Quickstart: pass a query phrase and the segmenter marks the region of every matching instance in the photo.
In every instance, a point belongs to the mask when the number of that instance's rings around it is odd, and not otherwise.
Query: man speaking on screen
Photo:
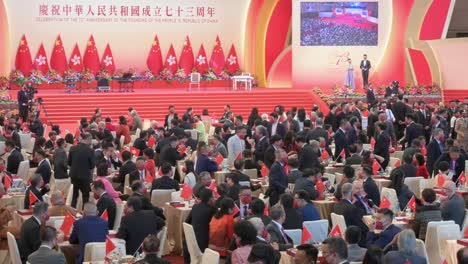
[[[369,60],[367,60],[367,55],[365,54],[363,55],[363,59],[361,62],[360,67],[362,71],[363,85],[365,87],[369,86],[368,85],[369,69],[370,71],[371,65],[371,64]]]

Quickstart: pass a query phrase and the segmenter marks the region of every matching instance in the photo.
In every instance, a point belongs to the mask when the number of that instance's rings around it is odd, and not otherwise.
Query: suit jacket
[[[420,110],[415,112],[417,119],[417,123],[422,125],[424,127],[429,126],[431,121],[431,115],[429,111],[427,110],[426,109],[424,115],[423,112]]]
[[[408,108],[406,104],[400,101],[398,101],[393,105],[392,112],[394,113],[395,119],[397,122],[400,121],[405,121],[406,114],[408,113]]]
[[[40,246],[38,250],[32,253],[28,258],[28,262],[32,264],[46,264],[50,263],[65,264],[67,263],[64,254],[55,250],[49,248],[44,246]]]
[[[355,143],[357,139],[357,132],[355,128],[353,127],[351,127],[347,134],[348,142],[349,146],[350,145],[356,144]]]
[[[369,60],[363,61],[365,60],[361,60],[360,67],[361,70],[364,71],[369,71],[370,68],[371,70],[371,62]]]
[[[362,245],[363,244],[366,234],[369,230],[367,226],[362,220],[363,215],[361,211],[357,209],[355,205],[351,204],[348,200],[344,199],[341,199],[340,201],[334,204],[333,208],[333,212],[340,215],[343,215],[344,218],[347,226],[355,225],[361,228],[361,243],[358,244]]]
[[[125,179],[125,175],[128,174],[129,174],[137,170],[136,165],[133,161],[128,161],[122,165],[119,171],[119,173],[118,177],[114,178],[113,181],[122,185],[122,190]]]
[[[380,194],[379,189],[376,183],[372,177],[368,177],[363,183],[363,186],[364,190],[367,194],[366,198],[369,199],[371,199],[374,204],[378,206],[380,206]]]
[[[390,156],[389,155],[390,143],[390,139],[388,135],[384,130],[380,135],[377,136],[376,143],[374,149],[374,154],[378,155],[384,158],[384,161],[380,164],[383,170],[384,169],[385,170],[388,164]]]
[[[348,260],[351,262],[362,262],[362,260],[363,260],[367,250],[366,248],[363,248],[356,244],[351,244],[349,245],[348,246]]]
[[[95,242],[105,242],[106,237],[108,234],[108,225],[107,221],[103,220],[98,216],[86,216],[74,222],[69,239],[69,244],[79,244],[79,253],[76,260],[77,263],[82,263],[84,255],[84,251],[86,243]]]
[[[168,114],[166,115],[164,121],[165,119],[164,127],[169,128],[170,128],[170,122],[168,122],[168,117],[169,119],[170,114]],[[173,114],[173,119],[177,119],[175,120],[179,119],[178,116],[178,114],[176,113]]]
[[[305,169],[310,168],[316,168],[320,166],[320,163],[319,158],[317,154],[309,144],[304,144],[301,150],[300,149],[298,157],[300,165],[299,169],[302,171]]]
[[[118,230],[117,237],[126,241],[126,252],[129,254],[133,254],[139,247],[143,241],[148,235],[153,234],[157,234],[165,225],[164,220],[159,217],[155,214],[153,210],[139,210],[141,211],[136,211],[122,218],[121,224]]]
[[[285,191],[288,186],[288,180],[284,168],[285,167],[278,162],[275,162],[272,166],[270,170],[269,177],[269,189],[270,204],[272,205],[276,204],[279,200],[279,196],[285,192]]]
[[[404,142],[405,142],[409,145],[407,146],[411,145],[412,141],[420,136],[424,136],[424,131],[423,126],[414,122],[410,124],[410,125],[406,127],[406,130]]]
[[[51,168],[50,164],[48,160],[44,159],[39,165],[36,170],[35,173],[41,175],[43,180],[44,180],[44,184],[49,184],[52,171],[51,173]]]
[[[57,148],[54,152],[53,158],[54,172],[54,178],[57,179],[65,179],[69,177],[68,172],[68,160],[66,151],[62,148]]]
[[[346,159],[345,164],[348,165],[360,165],[362,162],[362,156],[361,156],[358,154],[353,154],[348,158]]]
[[[452,220],[461,227],[463,226],[463,221],[465,217],[465,211],[464,207],[465,203],[463,198],[456,194],[455,194],[441,204],[441,209],[442,219],[445,221]]]
[[[284,137],[286,133],[286,127],[280,122],[278,122],[276,128],[276,134],[284,138]],[[272,125],[273,127],[272,123],[269,123],[267,128],[268,130],[269,135],[272,136]]]
[[[101,215],[103,214],[105,210],[107,210],[108,216],[108,229],[111,230],[113,229],[115,219],[116,215],[116,204],[114,200],[109,194],[105,193],[99,198],[96,205],[100,216]]]
[[[220,143],[215,146],[212,156],[215,157],[217,157],[218,154],[220,154],[224,157],[222,158],[226,158],[228,157],[228,153],[226,147],[223,143],[220,142]]]
[[[157,254],[148,254],[144,256],[146,257],[134,263],[137,264],[170,264],[170,262],[165,260],[158,257]]]
[[[173,148],[170,144],[167,145],[162,148],[159,158],[159,163],[161,166],[164,162],[168,162],[172,166],[176,166],[176,162],[184,157],[184,154],[179,154],[177,150],[178,149]]]
[[[366,242],[366,246],[368,247],[372,246],[376,246],[382,249],[386,247],[401,230],[400,228],[392,224],[389,227],[378,234],[374,232],[369,232],[367,233]]]
[[[270,235],[270,242],[273,243],[277,243],[280,251],[284,251],[288,249],[293,247],[293,242],[291,238],[285,233],[282,233],[281,231],[276,224],[276,223],[272,222],[266,226],[266,229]]]
[[[388,264],[392,263],[397,264],[411,263],[412,264],[424,264],[428,263],[427,260],[423,257],[415,255],[408,255],[400,251],[390,251],[384,256],[383,261],[383,263]]]
[[[416,174],[417,170],[415,166],[411,164],[404,163],[398,168],[405,173],[405,177],[416,177]]]
[[[293,131],[295,133],[299,132],[299,125],[298,121],[293,119],[290,123],[288,120],[285,120],[282,124],[285,129],[286,132],[289,131]],[[289,130],[288,129],[288,124],[289,126]]]
[[[7,171],[11,173],[12,174],[17,174],[20,162],[24,160],[23,156],[19,150],[15,148],[8,157],[7,162]]]
[[[452,178],[452,181],[457,182],[459,175],[464,171],[465,167],[465,157],[462,155],[460,155],[459,160],[458,158],[455,162],[455,173]],[[441,161],[445,161],[449,163],[449,165],[451,165],[451,161],[450,157],[449,152],[446,152],[442,154],[436,162],[434,168],[434,170],[438,169],[439,164]]]
[[[319,141],[319,137],[323,137],[325,140],[328,147],[329,143],[328,133],[324,128],[320,127],[316,127],[308,132],[307,137],[307,143],[310,143],[311,140],[314,140]]]
[[[209,239],[209,227],[211,219],[217,210],[218,209],[214,207],[205,203],[201,202],[202,203],[195,204],[192,209],[187,218],[186,222],[192,225],[194,230],[196,239],[199,247],[202,252],[208,247]]]
[[[151,192],[154,190],[167,190],[174,189],[177,191],[179,191],[180,187],[178,182],[168,176],[163,176],[156,179],[152,182]]]
[[[91,147],[85,144],[81,143],[71,147],[70,152],[69,150],[68,164],[70,167],[70,175],[72,183],[81,182],[85,184],[87,183],[91,183],[92,179],[92,171],[95,166],[95,159],[94,152]]]
[[[334,132],[335,131],[338,129],[338,123],[336,114],[329,112],[329,114],[325,117],[324,124],[330,124]]]
[[[21,259],[24,263],[30,254],[37,250],[41,244],[40,235],[41,226],[34,216],[32,216],[24,222],[21,227],[20,234],[20,238],[18,241],[18,247]]]
[[[288,176],[288,183],[295,184],[297,179],[298,179],[302,178],[302,174],[303,175],[301,171],[296,169],[297,170],[291,170]]]
[[[319,193],[316,189],[315,187],[315,183],[304,177],[300,177],[302,178],[298,178],[295,182],[294,193],[296,193],[298,191],[302,190],[306,191],[309,195],[311,200],[314,200],[318,198],[320,194]]]
[[[283,226],[283,228],[288,230],[291,229],[302,229],[303,217],[298,209],[294,208],[286,208],[284,209],[286,217],[286,218],[282,226]]]
[[[335,134],[335,152],[334,159],[340,161],[341,161],[341,159],[340,154],[343,149],[345,150],[346,157],[349,157],[349,146],[347,137],[345,133],[340,129],[338,129]]]
[[[426,148],[427,150],[427,155],[426,166],[430,175],[432,175],[434,170],[434,166],[436,162],[442,154],[442,151],[440,146],[438,142],[434,139],[432,139],[429,143]],[[443,147],[445,147],[445,146],[442,142]]]
[[[201,172],[206,171],[212,173],[218,171],[218,166],[217,162],[210,160],[210,158],[208,156],[204,155],[198,155],[196,167],[196,174],[199,175],[200,175]]]
[[[255,161],[264,161],[266,151],[269,147],[269,141],[267,137],[266,136],[262,138],[258,140],[258,141],[255,145],[255,151],[254,153],[255,157]],[[271,164],[270,165],[271,167]]]
[[[263,160],[266,166],[270,169],[273,164],[275,161],[276,160],[275,155],[275,148],[273,145],[269,145],[265,151],[264,155],[264,159]]]

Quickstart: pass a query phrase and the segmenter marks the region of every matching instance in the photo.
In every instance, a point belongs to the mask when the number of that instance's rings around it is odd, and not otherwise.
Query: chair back
[[[141,129],[139,128],[137,128],[135,132],[135,137],[138,138],[139,138],[141,133]]]
[[[17,176],[25,181],[27,180],[28,173],[30,168],[29,164],[29,160],[26,159],[26,160],[21,161],[18,168],[17,175]]]
[[[262,193],[260,193],[258,198],[264,202],[264,204],[270,208],[269,199],[269,197],[264,197],[266,196]]]
[[[339,214],[331,213],[331,219],[333,228],[335,226],[339,226],[340,229],[342,233],[346,230],[347,227],[344,216]]]
[[[399,159],[395,157],[390,157],[389,161],[388,166],[389,167],[393,169],[395,168],[395,164],[401,159]]]
[[[181,193],[181,191],[175,191],[177,192],[172,192],[171,195],[171,202],[183,202],[183,198],[180,197]]]
[[[115,140],[116,137],[116,131],[111,131],[111,134]]]
[[[390,209],[395,212],[401,211],[400,210],[400,208],[398,198],[395,189],[383,187],[381,191],[381,201],[384,196],[389,200],[391,204]]]
[[[335,181],[336,175],[331,173],[325,173],[324,172],[323,177],[328,179],[328,180],[332,186],[335,185]]]
[[[129,179],[130,175],[128,174],[126,174],[124,180],[124,190],[125,194],[127,194],[129,193],[126,193],[127,187],[130,187]]]
[[[245,186],[250,187],[250,181],[239,181],[239,185],[241,186]]]
[[[176,191],[174,190],[176,189],[171,189],[167,190],[153,190],[151,194],[151,203],[155,206],[162,208],[166,203],[171,201],[171,193]]]
[[[123,215],[124,205],[123,203],[116,203],[116,212],[114,222],[113,230],[118,231],[118,230],[120,226]]]
[[[202,258],[202,263],[209,263],[218,264],[220,261],[220,257],[219,253],[208,248],[206,248]]]
[[[65,216],[51,216],[47,222],[46,221],[46,226],[55,227],[55,222],[58,221],[62,221],[63,223],[64,217]]]
[[[462,234],[465,234],[465,231],[468,226],[468,209],[465,209],[465,213],[464,220],[462,226]]]
[[[402,160],[403,156],[403,153],[405,152],[401,151],[396,151],[393,153],[393,157],[398,158],[396,159]]]
[[[190,83],[193,84],[199,84],[201,79],[200,73],[196,72],[192,72],[190,75]]]
[[[417,255],[422,257],[427,260],[427,258],[428,258],[426,249],[424,241],[423,241],[420,239],[416,239],[416,251]]]
[[[287,229],[283,231],[292,239],[294,245],[301,245],[302,236],[302,232],[304,232],[300,229]]]
[[[87,243],[85,246],[84,257],[83,261],[86,262],[93,262],[104,261],[106,256],[106,247],[105,242],[90,242],[92,243]],[[116,248],[117,251],[121,252],[121,253],[124,257],[126,254],[125,240],[120,239],[112,238],[112,242],[115,244]]]
[[[246,76],[250,77],[252,75],[249,73],[244,72],[240,75],[242,76]]]
[[[19,134],[21,147],[22,149],[26,149],[30,147],[32,138],[30,133],[25,133],[21,132],[17,134]]]
[[[33,151],[33,150],[36,138],[31,138],[30,140],[30,144],[26,147],[23,149],[27,152],[25,153],[31,153],[32,155]]]
[[[70,184],[70,189],[69,187],[68,193],[66,199],[66,205],[67,205],[71,206],[73,195],[73,184]],[[76,209],[81,209],[82,207],[82,194],[79,190],[78,195],[78,197],[76,207]],[[91,195],[90,200],[92,197]]]
[[[0,155],[5,153],[5,142],[4,141],[0,141]]]
[[[321,220],[311,221],[304,221],[303,224],[304,228],[308,228],[307,229],[310,233],[312,237],[310,241],[307,241],[307,243],[313,242],[314,243],[320,243],[324,241],[328,236],[329,222],[326,218]],[[341,225],[340,228],[341,230]]]
[[[160,246],[157,254],[160,259],[163,255],[165,250],[165,246],[167,237],[167,226],[164,226],[161,231],[157,234],[158,239],[160,240]]]
[[[449,260],[451,257],[449,253],[450,252],[446,246],[446,241],[449,240],[455,240],[463,238],[460,231],[460,227],[456,224],[449,224],[451,225],[438,226],[437,228],[438,246],[439,254],[441,258],[439,262],[440,264],[443,259]],[[456,262],[451,262],[454,263]]]
[[[43,124],[43,132],[42,137],[45,137],[47,130],[47,124]]]
[[[63,192],[64,196],[66,193],[67,195],[71,185],[71,181],[70,178],[62,179],[55,179],[55,177],[54,176],[55,186],[54,191],[58,191]],[[65,196],[64,198],[66,198]]]
[[[203,254],[198,246],[193,227],[189,224],[187,223],[183,223],[183,228],[187,244],[187,247],[190,255],[191,261],[192,264],[199,264],[204,263],[206,262],[202,262],[202,258]]]
[[[9,232],[7,232],[7,236],[8,246],[11,262],[13,264],[22,264],[22,263],[18,247],[17,242],[14,236]]]
[[[243,173],[249,176],[251,180],[252,179],[257,179],[258,174],[256,169],[246,169],[242,171],[244,172]]]
[[[428,262],[432,264],[433,263],[441,263],[440,258],[440,256],[438,246],[438,235],[437,230],[438,226],[447,226],[455,223],[452,220],[450,221],[437,221],[439,222],[432,221],[427,224],[427,228],[425,240],[426,251],[428,256]]]
[[[421,191],[420,186],[420,181],[424,179],[423,177],[406,177],[404,180],[404,184],[405,184],[408,186],[409,190],[413,192],[416,197],[420,198]]]
[[[421,191],[427,188],[428,188],[432,189],[436,183],[436,182],[435,178],[432,178],[428,179],[421,179],[419,182],[419,187],[420,191],[419,196],[421,196]]]

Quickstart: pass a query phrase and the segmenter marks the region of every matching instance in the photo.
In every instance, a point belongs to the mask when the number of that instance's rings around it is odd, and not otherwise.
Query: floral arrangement
[[[125,73],[123,69],[116,69],[118,70],[114,71],[113,77],[120,78],[122,77],[124,73]]]
[[[80,74],[80,73],[74,71],[70,69],[64,72],[64,79],[78,79]]]
[[[156,80],[156,78],[152,72],[152,71],[148,69],[146,70],[141,73],[141,77],[143,81],[146,81],[151,82],[155,80]]]
[[[328,97],[330,96],[324,94],[320,88],[316,87],[314,87],[313,90],[313,92],[317,94],[322,100],[323,101],[327,104],[329,105],[335,102],[329,98],[331,97]]]
[[[178,69],[174,75],[174,80],[178,81],[179,82],[184,82],[189,79],[189,77],[185,72],[183,69]]]
[[[335,95],[338,96],[342,96],[346,97],[355,95],[355,89],[349,86],[339,87],[341,86],[335,85],[334,85],[332,89],[333,89]]]
[[[164,80],[170,82],[174,80],[174,74],[171,73],[168,69],[164,68],[160,73],[160,75],[159,75],[161,80]]]
[[[63,81],[62,77],[61,77],[60,73],[54,70],[50,70],[45,77],[45,78],[48,83],[55,83]]]
[[[424,85],[408,85],[399,87],[399,92],[403,94],[407,94],[416,96],[420,95],[424,96],[429,95],[440,95],[441,91],[440,87],[438,84],[432,83],[434,84]],[[385,85],[381,85],[375,89],[377,95],[385,95],[387,86]]]
[[[203,80],[208,80],[206,81],[214,80],[218,80],[218,77],[210,68],[202,77]]]
[[[40,71],[36,70],[33,70],[30,75],[28,80],[35,84],[42,84],[43,82],[47,82],[47,80],[44,75]]]
[[[109,72],[105,69],[101,68],[97,75],[98,80],[99,79],[106,79],[110,81],[112,78],[112,77]]]
[[[95,80],[95,75],[90,71],[88,70],[90,69],[85,69],[82,73],[81,77],[81,81],[83,81],[89,83],[90,83]]]
[[[21,71],[17,70],[13,70],[10,74],[10,81],[12,84],[16,84],[21,86],[23,83],[27,81],[27,79],[23,74]]]

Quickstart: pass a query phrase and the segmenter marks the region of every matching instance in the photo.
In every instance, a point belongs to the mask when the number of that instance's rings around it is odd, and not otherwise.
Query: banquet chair
[[[139,128],[137,128],[135,132],[135,137],[138,138],[139,138],[141,133],[141,129]]]
[[[91,262],[104,261],[106,256],[106,247],[105,242],[92,242],[86,244],[85,247],[84,253],[84,257],[83,261],[86,262]],[[122,256],[125,256],[126,254],[125,240],[120,239],[112,238],[112,242],[115,244],[117,252],[118,250]]]
[[[176,191],[178,192],[172,192],[171,195],[171,202],[183,202],[183,199],[179,196],[181,195],[181,191]]]
[[[398,198],[396,192],[396,190],[391,188],[383,187],[381,191],[381,201],[383,197],[386,196],[388,200],[389,200],[391,204],[390,208],[393,212],[397,212],[401,210],[400,209]]]
[[[148,119],[144,119],[143,122],[142,129],[145,130],[149,129],[151,125],[151,121]]]
[[[200,73],[196,72],[192,72],[190,75],[189,90],[191,91],[193,85],[196,85],[198,89],[199,91],[200,89],[200,85],[201,77]]]
[[[219,253],[215,251],[208,248],[206,248],[204,253],[202,257],[202,262],[200,263],[204,264],[207,263],[212,264],[210,263],[216,264],[220,263],[220,257]]]
[[[239,185],[241,186],[245,186],[250,187],[250,181],[239,181]]]
[[[68,194],[68,191],[71,185],[71,181],[70,178],[62,179],[55,179],[55,176],[54,178],[55,185],[54,187],[56,188],[52,188],[54,192],[55,191],[59,191],[63,193],[64,194]],[[65,196],[64,198],[66,198]]]
[[[124,205],[124,203],[120,202],[122,203],[116,203],[116,211],[115,216],[113,230],[117,232],[120,226],[123,215]]]
[[[30,168],[29,164],[29,160],[24,160],[20,162],[17,173],[17,176],[25,181],[27,180],[28,173]]]
[[[405,183],[408,187],[410,191],[412,191],[417,198],[420,198],[421,191],[420,186],[420,181],[424,179],[423,177],[406,177],[404,180],[404,185]]]
[[[303,222],[303,226],[307,228],[310,233],[312,237],[311,241],[307,242],[319,243],[323,242],[328,236],[329,221],[326,219],[321,219],[323,220],[309,221],[305,221]]]
[[[441,258],[440,260],[441,262],[444,258],[448,261],[451,257],[446,247],[446,241],[449,240],[454,240],[461,239],[462,237],[459,225],[455,224],[449,224],[451,225],[438,226],[436,230],[437,230],[437,234],[438,240],[437,242],[438,246],[439,254]],[[457,263],[452,261],[451,261],[451,263]]]
[[[113,138],[116,138],[116,131],[111,131],[111,136],[112,134]]]
[[[205,263],[202,260],[203,253],[201,251],[197,243],[193,227],[189,224],[187,223],[183,223],[183,228],[187,244],[187,246],[190,256],[191,260],[191,264],[198,264]]]
[[[25,161],[29,161],[29,157],[31,156],[32,158],[32,151],[31,154],[25,153],[27,152],[23,149],[22,148],[21,153],[23,157],[24,162]]]
[[[303,231],[300,229],[285,229],[284,232],[292,239],[293,243],[293,245],[301,245],[302,233]]]
[[[261,192],[258,198],[263,201],[265,205],[270,207],[269,202],[269,197],[264,197],[266,196],[262,193]]]
[[[30,140],[30,144],[26,147],[23,149],[27,152],[25,153],[31,153],[32,155],[33,151],[33,150],[36,138],[35,140],[35,138],[31,138]]]
[[[54,222],[54,226],[53,227],[58,230],[60,229],[64,221],[63,219],[61,220],[57,220]],[[73,225],[71,229],[70,230],[70,234],[73,228]]]
[[[121,149],[122,148],[124,147],[125,138],[122,134],[119,139]]]
[[[338,225],[343,235],[347,227],[344,216],[339,214],[331,213],[332,228]]]
[[[335,184],[335,180],[336,176],[335,174],[328,173],[324,173],[323,176],[325,179],[326,177],[332,186],[336,185]]]
[[[428,257],[424,241],[423,241],[420,239],[416,239],[416,251],[417,255],[422,257],[427,260]]]
[[[11,262],[11,264],[22,264],[22,263],[18,247],[17,242],[14,236],[9,232],[7,232],[7,236],[8,246]]]
[[[128,190],[130,190],[126,188],[130,188],[129,179],[130,175],[128,174],[126,174],[124,180],[124,194],[128,194],[130,195],[130,193],[128,193]]]
[[[433,263],[441,263],[440,256],[438,248],[438,237],[437,230],[438,226],[448,226],[455,223],[455,222],[451,220],[449,221],[432,221],[427,224],[427,228],[425,240],[425,245],[428,256],[428,262],[432,264]]]
[[[395,151],[393,157],[398,159],[401,160],[402,160],[403,154],[405,152],[401,151]]]
[[[419,187],[420,189],[421,194],[423,192],[421,191],[427,188],[431,189],[435,186],[436,182],[435,178],[430,178],[428,179],[422,179],[419,181],[420,185]],[[420,193],[419,195],[421,195]]]
[[[257,179],[258,173],[257,175],[257,170],[255,169],[244,169],[243,172],[244,174],[248,175],[250,179]]]
[[[157,253],[157,256],[161,258],[163,256],[165,248],[165,244],[167,239],[167,226],[164,226],[161,230],[157,235],[157,236],[160,241],[160,246]]]
[[[51,216],[47,222],[46,221],[46,226],[55,227],[55,223],[56,221],[60,221],[63,222],[64,218],[64,216]]]
[[[387,167],[389,167],[393,169],[395,168],[395,164],[401,159],[399,159],[395,157],[390,157],[390,159]]]
[[[162,208],[166,203],[171,201],[171,193],[176,191],[174,190],[176,189],[170,189],[168,190],[153,190],[151,194],[151,203],[154,207],[155,206]]]
[[[5,150],[5,143],[4,141],[0,141],[0,155],[6,155]],[[4,157],[6,161],[6,159],[4,156],[3,159]]]
[[[462,234],[465,234],[465,231],[468,226],[468,209],[465,209],[465,213],[464,220],[462,226]]]
[[[32,138],[30,133],[26,133],[20,132],[17,134],[19,134],[21,147],[22,149],[26,149],[30,147]]]

